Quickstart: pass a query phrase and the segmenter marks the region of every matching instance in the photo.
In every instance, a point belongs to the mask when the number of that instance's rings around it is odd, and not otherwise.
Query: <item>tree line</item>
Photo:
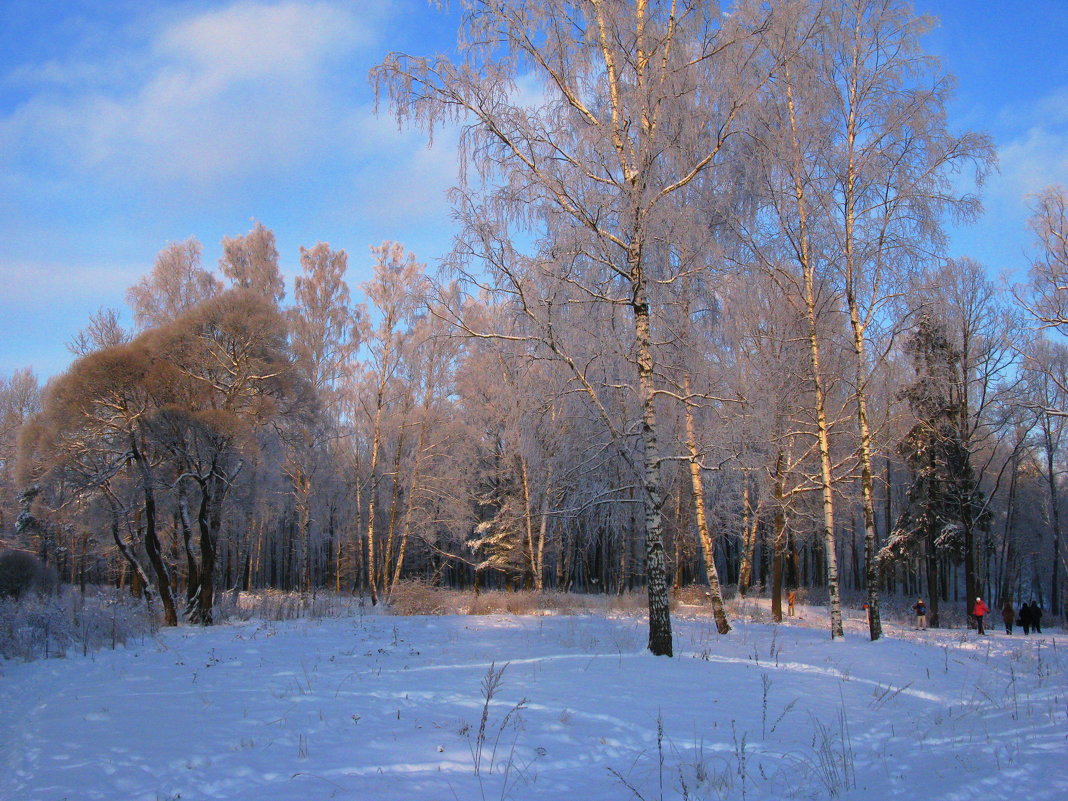
[[[670,588],[705,583],[720,633],[729,631],[721,584],[767,589],[777,619],[784,587],[813,587],[828,596],[831,637],[842,637],[842,588],[864,594],[872,639],[880,637],[880,594],[923,594],[937,626],[940,604],[1036,596],[1057,615],[1065,610],[1065,549],[1060,530],[1066,378],[1066,192],[1055,186],[1030,199],[1035,248],[1028,281],[1009,288],[990,279],[984,264],[945,256],[945,222],[975,218],[980,199],[958,187],[982,181],[995,162],[987,136],[949,130],[944,109],[953,83],[920,42],[932,23],[898,0],[737,2],[725,13],[706,2],[488,1],[465,4],[455,58],[391,55],[371,74],[380,96],[404,126],[460,128],[463,183],[452,192],[458,232],[453,249],[432,274],[397,242],[371,248],[372,276],[350,295],[347,253],[323,243],[303,249],[288,304],[273,233],[263,226],[225,241],[217,272],[205,268],[195,239],[164,248],[151,272],[126,293],[136,328],[123,331],[116,311],[100,311],[71,345],[76,361],[42,390],[27,370],[3,384],[2,536],[58,566],[68,581],[127,581],[158,604],[166,621],[210,622],[217,588],[329,589],[384,599],[408,577],[449,585],[648,593],[651,652],[671,655]]]

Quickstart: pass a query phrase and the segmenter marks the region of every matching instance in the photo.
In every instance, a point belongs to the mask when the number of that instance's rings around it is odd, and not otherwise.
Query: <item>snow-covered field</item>
[[[7,801],[152,801],[177,799],[459,801],[490,799],[829,799],[1068,799],[1068,643],[1062,635],[1014,636],[890,629],[887,639],[870,644],[854,619],[845,642],[830,643],[819,610],[807,610],[806,619],[782,625],[738,622],[732,634],[719,638],[707,617],[675,616],[676,659],[653,658],[644,651],[645,621],[610,617],[397,617],[357,614],[345,619],[228,625],[206,630],[184,627],[120,650],[31,663],[0,663],[0,799]],[[489,673],[500,673],[487,705]]]

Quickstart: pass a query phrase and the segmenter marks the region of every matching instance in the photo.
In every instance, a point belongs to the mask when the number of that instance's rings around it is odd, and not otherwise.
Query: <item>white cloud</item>
[[[354,109],[347,121],[345,142],[352,158],[359,163],[355,176],[359,185],[372,190],[354,192],[351,203],[338,211],[343,215],[353,215],[382,224],[396,225],[402,221],[432,218],[448,220],[447,190],[458,182],[458,158],[460,127],[452,123],[442,124],[435,129],[432,146],[428,146],[426,131],[410,124],[400,127],[384,101],[376,115],[370,103]]]
[[[1019,203],[1023,197],[1053,183],[1068,183],[1068,86],[1042,98],[1026,110],[1017,110],[1017,133],[998,148],[1000,173],[991,183],[991,193],[997,195],[1000,201]]]
[[[1019,198],[1054,183],[1068,183],[1068,129],[1056,130],[1045,127],[1036,127],[1028,130],[1024,136],[999,149],[1001,172],[1001,181],[1004,185],[1004,191],[1010,192]]]
[[[997,115],[999,133],[998,152],[998,172],[990,176],[982,192],[985,211],[982,219],[974,226],[950,227],[954,253],[975,256],[997,274],[1003,272],[1017,276],[1025,269],[1032,244],[1026,223],[1029,215],[1027,196],[1051,184],[1068,184],[1068,88],[1063,88],[1025,105],[1018,103],[1004,109]]]
[[[374,13],[361,13],[359,20],[348,8],[323,2],[290,2],[274,3],[243,2],[181,20],[158,32],[139,53],[118,53],[111,64],[46,63],[41,70],[37,93],[0,123],[0,142],[10,158],[96,171],[101,177],[186,184],[201,191],[244,176],[294,169],[322,151],[329,142],[347,97],[340,84],[363,79],[337,70],[344,60],[371,42]],[[28,82],[26,65],[6,76],[9,83]]]
[[[370,42],[370,35],[348,10],[322,3],[305,4],[293,2],[272,5],[250,2],[241,2],[222,10],[211,12],[180,23],[165,31],[156,44],[157,52],[193,66],[189,76],[196,88],[209,90],[225,88],[236,81],[267,78],[288,80],[294,75],[314,73],[324,61]]]
[[[87,264],[73,266],[69,263],[47,262],[0,262],[0,279],[5,287],[4,304],[13,307],[45,308],[59,298],[76,298],[92,309],[114,298],[121,298],[124,291],[143,270],[143,265]]]

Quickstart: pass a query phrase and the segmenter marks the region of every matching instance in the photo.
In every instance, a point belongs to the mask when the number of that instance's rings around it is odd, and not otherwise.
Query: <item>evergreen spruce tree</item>
[[[988,525],[985,497],[978,487],[971,464],[971,456],[958,426],[963,398],[959,351],[950,341],[943,326],[925,314],[905,347],[916,372],[915,381],[902,392],[916,421],[898,448],[913,475],[906,506],[881,553],[883,560],[922,555],[926,569],[930,626],[939,626],[939,602],[942,594],[938,578],[940,560],[963,558],[966,533]],[[967,598],[969,606],[975,599]]]

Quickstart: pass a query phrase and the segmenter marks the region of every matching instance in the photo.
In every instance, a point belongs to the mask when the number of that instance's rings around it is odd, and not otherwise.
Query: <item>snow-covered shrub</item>
[[[71,653],[86,654],[107,647],[114,648],[135,637],[143,637],[156,631],[157,623],[143,602],[116,590],[104,589],[83,595],[73,587],[67,587],[61,592],[49,596],[29,595],[18,600],[0,599],[0,658],[30,660],[45,658],[63,657]]]
[[[389,605],[392,612],[400,616],[454,614],[460,612],[460,599],[467,594],[436,587],[424,581],[414,580],[398,582],[391,595]]]
[[[218,593],[213,608],[213,617],[216,622],[258,620],[282,621],[303,618],[336,618],[351,615],[359,607],[360,601],[350,596],[319,592],[314,594],[272,590],[259,590],[252,592],[233,591]]]
[[[709,603],[709,592],[708,587],[704,585],[691,584],[672,590],[672,601],[676,604],[695,606]]]
[[[474,615],[506,614],[515,615],[530,615],[544,612],[547,599],[535,597],[533,593],[526,591],[514,592],[494,590],[481,592],[476,596],[469,595],[470,600],[465,609],[467,614]]]
[[[632,615],[643,615],[648,613],[648,595],[645,590],[641,590],[603,596],[606,602],[605,612]],[[671,606],[673,611],[677,611],[678,604],[673,602]]]
[[[644,592],[632,592],[621,594],[581,594],[547,590],[540,592],[529,590],[512,591],[502,590],[483,590],[477,595],[471,590],[457,590],[435,587],[423,581],[405,581],[398,584],[392,595],[389,606],[391,612],[400,616],[455,614],[484,615],[541,615],[610,614],[641,615],[647,611],[647,597]]]

